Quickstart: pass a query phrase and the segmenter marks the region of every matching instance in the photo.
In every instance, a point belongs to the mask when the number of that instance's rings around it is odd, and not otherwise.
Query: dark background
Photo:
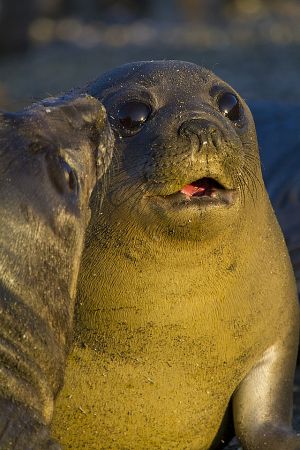
[[[300,71],[300,1],[294,0],[72,0],[0,0],[0,107],[13,110],[40,98],[58,93],[97,77],[103,71],[128,61],[146,59],[177,59],[193,61],[208,67],[234,86],[247,99],[270,99],[291,102],[300,101],[299,77]]]
[[[210,68],[239,91],[246,100],[267,100],[300,104],[300,0],[0,0],[0,109],[15,110],[41,98],[57,94],[95,78],[108,69],[129,61],[151,59],[176,59],[192,61]],[[300,371],[295,382],[295,426],[300,431]],[[237,443],[231,449],[238,449]]]

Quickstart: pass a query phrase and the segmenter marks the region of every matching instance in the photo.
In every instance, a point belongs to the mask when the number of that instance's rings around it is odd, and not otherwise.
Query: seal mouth
[[[203,197],[205,196],[211,198],[215,198],[219,197],[219,194],[228,191],[225,187],[215,180],[211,178],[204,177],[182,187],[179,192],[186,195],[186,197],[190,198],[195,197]]]
[[[149,197],[153,197],[154,201],[166,206],[167,207],[172,207],[178,210],[194,208],[198,209],[202,208],[206,209],[212,207],[228,207],[233,205],[237,199],[237,193],[233,186],[226,186],[212,177],[203,177],[181,187],[178,191],[174,191],[170,193],[161,193]]]
[[[200,206],[200,204],[206,205],[225,206],[229,206],[234,202],[235,198],[235,190],[233,189],[227,188],[218,181],[212,178],[204,177],[182,187],[175,195],[178,199],[178,197],[184,198],[185,203],[196,204]]]

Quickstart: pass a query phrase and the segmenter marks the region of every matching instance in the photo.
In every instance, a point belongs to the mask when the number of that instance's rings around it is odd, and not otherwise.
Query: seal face
[[[122,68],[117,82],[115,78],[104,86],[104,91],[101,95],[109,112],[112,125],[118,136],[118,143],[124,162],[124,169],[128,175],[121,180],[110,194],[114,204],[119,205],[124,204],[139,208],[136,217],[147,227],[158,221],[163,225],[165,232],[179,234],[184,230],[184,240],[188,233],[198,239],[199,233],[199,214],[211,215],[211,226],[218,226],[219,220],[213,218],[221,217],[230,222],[239,219],[239,212],[246,188],[252,191],[257,169],[255,159],[257,155],[256,140],[252,118],[245,103],[233,89],[203,68],[200,72],[196,65],[176,62],[165,62],[164,67],[159,63],[138,63]],[[101,81],[90,87],[91,95],[98,95]],[[140,153],[135,152],[136,147],[141,149]]]
[[[106,117],[105,110],[99,101],[88,96],[51,98],[18,113],[1,113],[0,118],[0,157],[1,161],[0,202],[0,274],[0,324],[0,449],[54,449],[58,448],[50,438],[48,426],[52,417],[54,399],[62,384],[66,356],[69,346],[72,328],[75,290],[85,230],[90,217],[89,200],[93,188],[108,166],[111,158],[113,138]]]
[[[211,449],[221,444],[231,399],[235,430],[245,449],[299,449],[299,437],[290,429],[291,396],[298,337],[298,308],[295,285],[285,245],[267,196],[262,179],[254,124],[248,106],[231,87],[207,70],[194,64],[175,61],[155,61],[129,64],[109,72],[87,87],[87,92],[103,101],[116,136],[116,154],[101,214],[94,212],[88,229],[79,278],[75,344],[67,364],[65,385],[57,401],[53,427],[55,434],[67,448],[160,449]]]

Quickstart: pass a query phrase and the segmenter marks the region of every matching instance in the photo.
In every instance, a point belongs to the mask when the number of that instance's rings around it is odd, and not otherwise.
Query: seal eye
[[[48,173],[51,180],[56,188],[60,194],[70,193],[76,193],[78,190],[78,184],[77,177],[74,171],[66,161],[62,158],[58,156],[49,156],[49,154],[47,158],[48,166]]]
[[[235,95],[231,93],[224,93],[218,100],[219,109],[222,114],[226,117],[227,117],[232,121],[238,121],[240,117],[240,103],[236,95]]]
[[[132,131],[136,131],[143,126],[149,117],[151,113],[150,107],[146,104],[141,102],[135,101],[132,101],[125,103],[119,108],[118,113],[118,119],[122,126],[128,130]]]
[[[67,185],[70,191],[74,191],[76,189],[77,185],[77,180],[76,176],[74,172],[68,164],[63,160],[61,160],[61,166],[64,176],[66,185]]]

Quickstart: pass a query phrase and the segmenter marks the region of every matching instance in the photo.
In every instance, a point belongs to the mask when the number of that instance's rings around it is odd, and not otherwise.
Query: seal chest
[[[57,402],[53,430],[67,448],[191,449],[208,449],[221,442],[224,426],[223,420],[230,398],[233,403],[235,430],[246,448],[278,449],[280,438],[294,450],[299,446],[299,439],[290,428],[290,398],[297,345],[298,321],[295,285],[283,239],[272,210],[262,180],[254,124],[247,106],[234,90],[207,70],[189,63],[163,61],[134,63],[107,74],[88,87],[88,92],[102,100],[106,107],[117,137],[117,154],[102,214],[93,213],[81,266],[74,347],[66,369],[66,384]],[[265,432],[266,422],[275,424],[272,429]],[[277,412],[278,406],[283,413],[279,422]],[[278,393],[269,394],[276,384]]]

